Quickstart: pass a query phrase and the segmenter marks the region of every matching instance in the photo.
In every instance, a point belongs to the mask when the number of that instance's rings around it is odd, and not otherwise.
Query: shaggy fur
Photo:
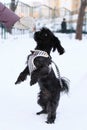
[[[52,67],[48,66],[51,65],[51,58],[49,57],[47,58],[43,57],[39,56],[41,57],[36,57],[34,60],[34,65],[36,66],[36,70],[34,70],[31,74],[30,86],[31,85],[33,85],[38,82],[38,83],[40,87],[40,92],[38,98],[38,103],[42,108],[43,109],[39,112],[37,112],[37,115],[44,114],[42,113],[47,114],[47,119],[46,123],[54,123],[54,122],[56,118],[56,113],[57,107],[59,103],[60,97],[60,93],[63,92],[68,92],[68,90],[69,90],[67,81],[65,79],[61,78],[62,83],[62,87],[59,80],[60,79],[56,77],[54,72],[52,68]],[[24,81],[27,74],[26,69],[24,74],[22,71],[19,76],[16,82],[14,83],[17,84],[21,82]]]

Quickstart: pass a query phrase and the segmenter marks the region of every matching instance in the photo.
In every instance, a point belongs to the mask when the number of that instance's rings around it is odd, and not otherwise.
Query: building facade
[[[46,5],[47,3],[50,7],[55,8],[66,8],[72,11],[75,10],[79,9],[80,5],[80,1],[82,0],[47,0],[47,1]]]

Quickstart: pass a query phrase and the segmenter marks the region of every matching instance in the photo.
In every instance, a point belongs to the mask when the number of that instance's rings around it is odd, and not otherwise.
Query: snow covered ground
[[[62,46],[66,49],[66,53],[61,56],[56,52],[51,54],[54,60],[58,66],[60,70],[61,76],[67,77],[70,81],[70,91],[68,95],[64,94],[61,95],[59,106],[57,110],[57,117],[55,123],[56,124],[47,124],[45,123],[47,115],[43,115],[37,116],[35,113],[42,109],[38,106],[37,101],[37,93],[39,92],[39,88],[37,84],[31,87],[29,85],[29,78],[24,82],[18,85],[14,84],[20,72],[24,69],[26,62],[27,55],[30,53],[30,50],[34,49],[35,45],[35,41],[33,39],[31,35],[27,34],[25,35],[10,36],[8,35],[6,40],[0,38],[0,130],[30,130],[28,129],[34,130],[38,129],[45,130],[77,130],[87,130],[87,62],[86,58],[87,54],[87,37],[84,37],[82,41],[75,40],[74,37],[70,38],[69,39],[69,35],[63,34],[56,34],[54,35],[58,36],[61,41]]]

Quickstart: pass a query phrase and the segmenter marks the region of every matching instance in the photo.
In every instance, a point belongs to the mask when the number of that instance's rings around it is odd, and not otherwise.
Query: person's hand
[[[14,28],[21,29],[25,29],[23,30],[29,29],[33,31],[35,28],[35,23],[33,18],[31,17],[21,17],[23,18],[19,18],[21,19],[14,24]]]

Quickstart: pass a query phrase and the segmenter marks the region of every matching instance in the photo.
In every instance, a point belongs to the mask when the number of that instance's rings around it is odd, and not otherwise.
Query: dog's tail
[[[61,85],[60,83],[61,88],[61,92],[63,92],[68,93],[69,91],[69,80],[66,78],[61,78]]]

